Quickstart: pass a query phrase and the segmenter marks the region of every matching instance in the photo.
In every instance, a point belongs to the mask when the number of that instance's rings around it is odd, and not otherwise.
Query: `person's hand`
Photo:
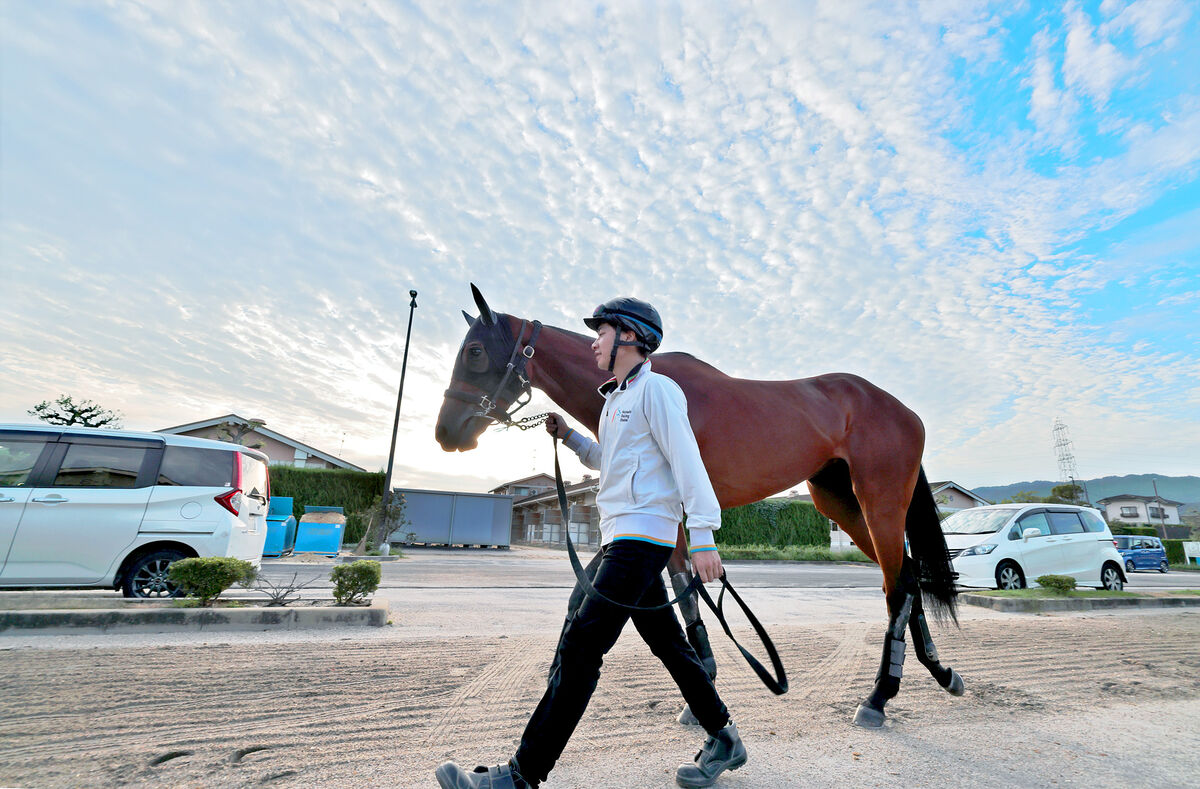
[[[722,562],[717,551],[703,551],[692,554],[691,559],[694,572],[706,583],[719,579],[723,572]]]
[[[546,419],[545,426],[548,433],[553,436],[560,439],[564,439],[570,430],[564,417],[556,412],[551,412]]]

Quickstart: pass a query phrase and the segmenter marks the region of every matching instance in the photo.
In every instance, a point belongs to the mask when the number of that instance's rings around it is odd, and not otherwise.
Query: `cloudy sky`
[[[667,326],[664,350],[687,350],[738,377],[795,378],[840,370],[862,375],[901,398],[925,420],[929,476],[973,486],[1058,477],[1051,431],[1056,416],[1068,424],[1081,477],[1129,473],[1200,474],[1200,11],[1188,0],[1029,2],[500,3],[392,2],[7,2],[0,5],[0,299],[0,421],[24,421],[31,405],[66,392],[124,412],[127,428],[154,429],[234,412],[373,470],[385,465],[412,287],[418,295],[397,456],[398,485],[479,490],[551,466],[545,433],[490,432],[473,453],[443,454],[432,435],[475,281],[498,310],[582,331],[578,318],[612,295],[637,295],[656,303]]]

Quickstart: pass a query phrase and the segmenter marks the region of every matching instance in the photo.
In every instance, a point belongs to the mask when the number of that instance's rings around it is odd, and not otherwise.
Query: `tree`
[[[218,426],[222,435],[218,439],[230,443],[242,445],[245,437],[265,424],[265,420],[255,419],[249,419],[246,423],[227,421]],[[265,446],[264,442],[260,441],[253,444],[246,444],[250,448],[258,449]]]
[[[382,544],[392,534],[410,523],[406,514],[406,496],[402,493],[394,493],[389,497],[385,507],[382,496],[377,496],[370,507],[361,514],[368,522],[362,538],[356,547],[354,553],[361,555],[368,545]],[[407,539],[416,536],[406,531],[404,535]]]
[[[82,400],[76,403],[71,396],[62,394],[54,402],[43,401],[26,412],[30,415],[53,425],[67,426],[78,425],[86,427],[105,427],[116,429],[121,427],[122,414],[103,408],[90,400]]]
[[[1082,487],[1076,484],[1065,484],[1052,487],[1051,496],[1044,500],[1048,503],[1058,503],[1077,504],[1082,500],[1083,492]]]
[[[1031,491],[1020,491],[999,503],[1034,503],[1041,502],[1044,500]]]

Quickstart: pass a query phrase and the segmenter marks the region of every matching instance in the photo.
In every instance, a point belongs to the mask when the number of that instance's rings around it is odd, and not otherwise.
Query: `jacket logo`
[[[633,409],[618,409],[617,412],[618,418],[620,422],[624,423],[629,421]]]

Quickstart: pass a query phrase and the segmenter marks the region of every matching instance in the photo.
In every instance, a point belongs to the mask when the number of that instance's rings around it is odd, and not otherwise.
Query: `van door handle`
[[[42,503],[54,504],[67,502],[70,500],[56,494],[50,496],[33,498],[32,501]]]
[[[15,498],[11,497],[0,497],[0,503],[4,503],[11,502],[15,501]]]

